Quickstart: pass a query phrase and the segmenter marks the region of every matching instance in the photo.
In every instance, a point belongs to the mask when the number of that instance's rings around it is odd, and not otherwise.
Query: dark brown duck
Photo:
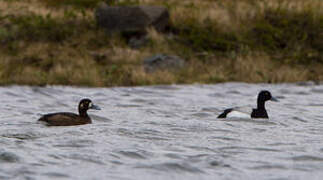
[[[92,123],[91,118],[87,115],[87,110],[91,109],[100,110],[99,106],[94,105],[90,99],[82,99],[80,102],[78,107],[79,115],[74,113],[66,112],[53,113],[47,114],[42,116],[38,121],[44,122],[47,124],[45,125],[54,126],[67,126],[80,125]]]

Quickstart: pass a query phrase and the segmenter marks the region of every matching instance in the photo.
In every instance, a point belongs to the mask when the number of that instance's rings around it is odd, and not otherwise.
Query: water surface
[[[0,179],[24,179],[28,180],[61,179],[91,179],[95,180],[106,179],[134,180],[183,179],[264,179],[269,180],[288,179],[292,180],[303,179],[323,179],[323,86],[309,83],[297,84],[281,84],[277,85],[261,84],[228,83],[215,85],[185,85],[114,88],[84,88],[53,86],[49,87],[34,87],[20,86],[0,87],[1,99],[0,130]],[[93,124],[69,127],[49,127],[36,123],[41,114],[62,111],[77,112],[77,103],[84,97],[91,98],[95,104],[101,106],[102,111],[89,111]],[[238,119],[220,120],[215,117],[226,107],[246,105],[255,106],[258,91],[268,88],[281,102],[268,102],[266,105],[270,119]]]

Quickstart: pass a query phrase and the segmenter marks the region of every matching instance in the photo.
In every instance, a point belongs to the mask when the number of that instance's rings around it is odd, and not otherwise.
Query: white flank
[[[235,110],[231,111],[231,112],[227,114],[227,118],[251,118],[251,114],[248,114],[244,112],[234,111]]]

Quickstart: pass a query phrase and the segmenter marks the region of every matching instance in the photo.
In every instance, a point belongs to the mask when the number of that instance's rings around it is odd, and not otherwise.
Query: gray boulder
[[[185,61],[177,56],[173,56],[161,54],[157,54],[144,60],[144,67],[145,71],[150,73],[159,70],[174,70],[179,69],[184,67],[185,63]]]
[[[105,29],[109,32],[145,32],[146,28],[150,26],[154,27],[157,31],[164,31],[169,22],[169,14],[168,10],[164,7],[160,6],[109,6],[105,3],[101,3],[95,11],[95,15],[98,26],[99,26]]]

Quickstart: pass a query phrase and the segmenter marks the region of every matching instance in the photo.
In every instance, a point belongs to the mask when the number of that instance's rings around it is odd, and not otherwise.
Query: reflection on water
[[[294,179],[323,179],[323,86],[315,86],[310,83],[270,85],[264,84],[227,83],[215,85],[165,86],[117,88],[81,88],[56,86],[52,87],[31,87],[21,86],[1,87],[0,142],[0,179],[153,179]],[[94,124],[70,127],[47,127],[35,122],[44,113],[63,111],[77,112],[77,105],[79,100],[86,97],[91,98],[95,103],[102,107],[101,111],[89,111]],[[268,89],[281,101],[277,103],[271,102],[266,103],[270,119],[216,119],[217,115],[224,109],[228,107],[246,105],[254,106],[258,92],[263,89]]]

